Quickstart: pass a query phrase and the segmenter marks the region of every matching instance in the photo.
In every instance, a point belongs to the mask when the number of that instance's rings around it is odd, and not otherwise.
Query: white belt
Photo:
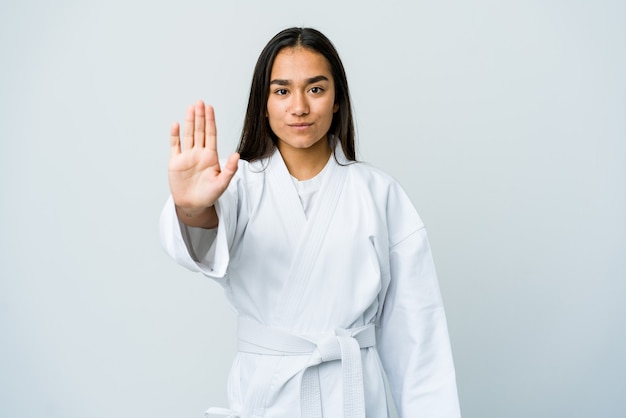
[[[375,346],[375,329],[373,324],[351,329],[338,329],[320,340],[314,341],[265,326],[246,318],[240,318],[238,322],[239,352],[279,356],[302,355],[311,355],[304,369],[301,384],[301,404],[302,418],[322,418],[319,376],[317,366],[325,362],[340,360],[342,364],[344,403],[344,418],[365,418],[365,405],[361,356],[361,349]],[[250,386],[250,390],[266,391],[268,386],[266,381],[264,385]],[[238,416],[235,411],[221,410],[230,413],[234,416]],[[266,396],[253,396],[252,399],[264,399]],[[215,407],[206,412],[219,413]]]

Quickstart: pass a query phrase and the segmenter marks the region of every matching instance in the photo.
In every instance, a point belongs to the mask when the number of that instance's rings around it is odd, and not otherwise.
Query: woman
[[[384,373],[387,378],[400,417],[460,417],[455,378],[444,312],[424,225],[403,190],[391,177],[371,166],[356,161],[351,107],[345,72],[336,50],[324,35],[310,28],[291,28],[278,33],[264,48],[255,67],[248,107],[238,151],[221,166],[216,151],[216,133],[213,109],[201,102],[187,110],[181,147],[178,124],[172,125],[169,179],[172,194],[161,215],[161,241],[167,253],[181,265],[219,281],[238,316],[239,351],[229,377],[229,409],[211,408],[206,412],[241,417],[388,417]]]

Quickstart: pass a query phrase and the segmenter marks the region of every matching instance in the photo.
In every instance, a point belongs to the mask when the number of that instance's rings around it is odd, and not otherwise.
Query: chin
[[[315,147],[322,140],[309,140],[311,141],[303,140],[292,140],[290,141],[281,141],[283,145],[284,146],[295,149],[307,149]]]

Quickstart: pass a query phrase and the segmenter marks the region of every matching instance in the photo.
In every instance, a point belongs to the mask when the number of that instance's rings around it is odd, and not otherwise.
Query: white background
[[[225,406],[225,377],[235,350],[234,319],[219,286],[172,263],[159,248],[157,222],[167,194],[168,133],[171,122],[183,119],[185,107],[200,98],[216,105],[222,157],[235,148],[243,118],[253,66],[262,47],[276,32],[290,26],[314,26],[330,36],[343,58],[353,95],[361,158],[395,175],[408,191],[428,227],[448,316],[464,418],[626,417],[626,330],[626,184],[626,3],[617,0],[549,1],[293,1],[51,1],[21,0],[0,3],[0,417],[201,417],[206,406]]]

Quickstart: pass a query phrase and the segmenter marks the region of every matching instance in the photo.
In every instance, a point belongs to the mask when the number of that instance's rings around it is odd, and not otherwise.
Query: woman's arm
[[[390,269],[391,279],[378,325],[377,345],[395,403],[400,417],[460,418],[456,381],[445,315],[436,274],[425,230],[422,228],[395,245],[390,250]]]
[[[424,225],[406,193],[395,183],[391,187],[387,196],[386,210],[389,239],[389,285],[386,291],[381,314],[377,323],[377,346],[400,417],[461,418],[456,385],[455,372],[448,333],[445,313],[431,250]]]

